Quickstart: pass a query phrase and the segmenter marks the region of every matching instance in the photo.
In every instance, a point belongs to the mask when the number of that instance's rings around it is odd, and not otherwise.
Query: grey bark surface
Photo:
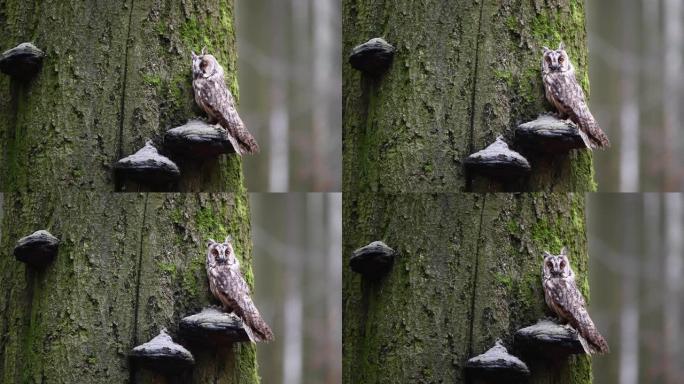
[[[429,2],[371,0],[367,1],[345,0],[343,4],[343,171],[344,191],[419,192],[502,191],[594,191],[592,156],[588,150],[576,150],[561,156],[530,156],[534,172],[511,186],[466,174],[462,161],[469,155],[487,146],[500,134],[511,140],[516,126],[552,109],[544,97],[540,70],[541,46],[556,47],[563,41],[576,68],[578,80],[588,95],[587,59],[584,2],[579,0],[524,1],[518,0],[494,1],[445,0]],[[352,68],[345,60],[353,47],[375,37],[382,37],[396,47],[393,64],[382,77],[371,78]]]
[[[46,53],[41,72],[29,82],[18,82],[3,74],[0,78],[0,191],[43,191],[53,188],[74,188],[97,191],[146,191],[147,187],[115,179],[112,167],[116,161],[137,151],[150,138],[160,145],[165,130],[185,124],[188,119],[205,115],[195,106],[191,82],[191,50],[199,51],[204,46],[218,58],[226,73],[226,80],[233,94],[237,96],[236,53],[232,0],[182,1],[131,0],[120,2],[54,3],[35,1],[0,0],[0,49],[5,50],[25,41],[32,41]],[[215,160],[177,160],[183,176],[178,183],[168,188],[172,191],[241,191],[242,187],[241,158],[232,155]]]
[[[512,342],[516,330],[536,323],[539,318],[552,315],[544,301],[540,275],[543,250],[558,252],[564,244],[570,251],[570,261],[577,276],[579,288],[588,299],[588,263],[583,194],[412,194],[400,195],[367,193],[345,199],[343,205],[343,383],[467,383],[464,370],[466,361],[492,347],[496,339],[501,338],[511,354],[518,353]],[[519,355],[531,369],[530,383],[591,383],[591,359],[585,355],[575,355],[566,360],[546,362]],[[349,258],[355,249],[376,240],[383,241],[397,252],[393,267],[383,278],[371,281],[352,271],[348,266]]]
[[[127,356],[132,348],[150,340],[165,327],[178,343],[179,319],[198,312],[208,304],[216,304],[209,291],[205,268],[206,238],[222,238],[231,233],[248,283],[252,284],[249,209],[246,194],[158,194],[74,193],[62,194],[56,192],[51,195],[10,193],[4,195],[0,257],[0,383],[27,383],[164,382],[161,377],[132,367]],[[258,383],[255,346],[248,343],[238,343],[226,348],[212,349],[183,343],[194,355],[196,364],[190,376],[183,378],[184,382],[201,383]],[[20,237],[44,227],[61,239],[58,255],[46,269],[37,271],[16,260],[12,254],[13,245]]]

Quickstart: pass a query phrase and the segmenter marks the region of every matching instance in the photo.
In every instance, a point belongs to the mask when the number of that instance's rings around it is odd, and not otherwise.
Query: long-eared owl
[[[585,301],[575,282],[575,275],[571,268],[568,258],[567,250],[564,246],[559,255],[553,255],[545,251],[542,272],[542,284],[547,305],[560,317],[561,321],[569,323],[589,343],[590,352],[604,353],[609,351],[608,344],[598,331],[588,313]]]
[[[556,51],[543,46],[542,75],[546,98],[558,111],[561,118],[568,118],[578,125],[582,137],[589,148],[605,148],[610,146],[609,139],[601,129],[588,108],[583,90],[577,81],[574,69],[562,42]]]
[[[206,266],[210,289],[213,295],[222,302],[225,311],[233,312],[241,318],[245,324],[248,335],[253,342],[264,341],[271,341],[275,338],[270,328],[260,315],[250,296],[250,290],[240,270],[240,266],[233,249],[231,238],[227,237],[222,244],[210,239],[208,243]]]

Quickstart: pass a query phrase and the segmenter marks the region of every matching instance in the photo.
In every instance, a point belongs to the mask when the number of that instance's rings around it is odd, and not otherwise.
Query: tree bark
[[[147,187],[116,179],[112,167],[115,162],[141,148],[148,138],[160,144],[166,130],[183,124],[189,119],[205,116],[194,103],[191,81],[191,50],[198,52],[205,45],[224,67],[227,85],[237,97],[236,54],[232,0],[189,1],[172,1],[138,0],[65,4],[61,2],[47,3],[39,1],[0,0],[0,48],[5,50],[25,41],[33,41],[46,55],[41,72],[28,83],[20,83],[0,75],[0,138],[0,189],[6,191],[45,191],[55,188],[76,188],[96,191],[133,190],[146,191]],[[239,191],[243,189],[240,156],[228,155],[216,160],[203,161],[173,158],[182,171],[181,180],[171,189],[179,191]]]
[[[463,161],[467,156],[491,144],[499,134],[511,141],[516,126],[552,109],[544,97],[540,69],[542,46],[557,47],[560,41],[565,43],[579,81],[588,95],[587,57],[584,6],[583,0],[523,1],[515,0],[474,2],[465,0],[428,2],[371,0],[367,1],[344,0],[343,5],[343,50],[345,61],[353,47],[373,37],[383,37],[397,48],[393,64],[385,75],[378,79],[366,77],[346,63],[343,68],[343,124],[344,184],[347,191],[425,192],[492,191],[508,190],[531,191],[589,191],[595,189],[591,152],[587,150],[575,150],[568,155],[540,156],[525,153],[532,166],[531,175],[512,187],[465,174]]]
[[[538,319],[550,314],[544,301],[540,274],[543,250],[558,254],[562,246],[568,246],[572,266],[577,276],[579,288],[588,300],[587,251],[584,196],[569,194],[361,194],[344,200],[343,338],[343,383],[466,383],[464,367],[466,361],[490,348],[498,337],[510,348],[515,330],[535,323]],[[583,354],[551,364],[525,359],[532,373],[529,383],[591,383],[591,360]],[[398,253],[393,266],[386,276],[377,281],[368,281],[348,268],[348,259],[353,250],[376,240],[383,241]]]
[[[246,194],[115,194],[76,192],[64,194],[57,192],[48,195],[17,193],[5,194],[0,257],[0,383],[32,383],[165,382],[147,371],[134,369],[127,358],[131,349],[157,335],[165,326],[178,342],[178,325],[181,318],[195,313],[205,306],[216,303],[209,292],[205,269],[205,245],[208,238],[222,239],[230,233],[233,237],[237,254],[248,282],[252,285],[249,209]],[[204,383],[257,383],[256,347],[249,343],[235,343],[232,347],[215,349],[192,346],[184,343],[193,354],[196,362],[190,378],[183,382]],[[37,271],[16,260],[11,251],[17,239],[39,229],[46,229],[62,240],[57,257],[44,271]]]

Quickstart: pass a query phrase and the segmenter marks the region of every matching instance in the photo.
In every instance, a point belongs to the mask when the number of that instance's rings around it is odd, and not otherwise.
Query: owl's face
[[[222,72],[222,69],[213,55],[204,53],[206,52],[204,48],[199,56],[193,52],[191,53],[192,57],[192,66],[193,78],[195,79],[200,77],[207,78],[217,73]]]
[[[208,265],[226,265],[230,267],[234,266],[238,266],[238,261],[234,253],[230,236],[228,236],[223,243],[218,243],[211,239],[209,239],[208,246],[207,261]]]
[[[557,50],[551,50],[545,46],[544,48],[542,65],[542,69],[544,73],[556,72],[562,72],[570,70],[572,67],[567,53],[562,42]]]
[[[567,250],[564,246],[559,255],[553,255],[548,252],[544,251],[544,257],[543,272],[544,278],[563,278],[572,277],[573,275],[567,255]]]

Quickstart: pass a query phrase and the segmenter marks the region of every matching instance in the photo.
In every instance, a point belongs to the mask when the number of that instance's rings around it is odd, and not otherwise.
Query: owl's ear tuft
[[[227,235],[224,241],[224,243],[226,243],[231,244],[232,242],[232,237],[231,235]]]
[[[210,238],[207,243],[207,246],[211,246],[217,243],[216,242],[216,241]]]
[[[545,53],[551,50],[547,47],[545,46],[543,46],[542,49],[543,49],[543,53]]]
[[[565,46],[563,42],[561,41],[559,45],[558,50],[565,50]]]
[[[197,58],[198,57],[196,53],[193,51],[191,51],[191,56],[193,60]]]
[[[544,251],[543,253],[543,257],[545,258],[553,256],[553,255],[548,252],[549,251]]]
[[[206,46],[204,46],[201,51],[201,55],[205,55],[206,53]]]
[[[568,255],[567,247],[564,246],[561,250],[560,253],[561,256],[563,256],[567,257]]]

